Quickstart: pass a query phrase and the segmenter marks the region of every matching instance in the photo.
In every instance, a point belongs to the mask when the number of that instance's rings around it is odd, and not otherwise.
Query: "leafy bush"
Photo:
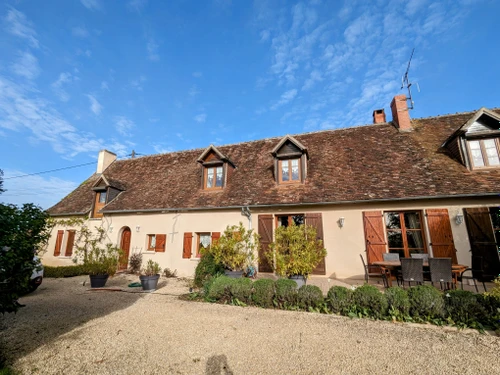
[[[485,316],[484,309],[479,302],[475,294],[469,291],[461,290],[452,290],[447,293],[444,298],[445,304],[445,310],[449,318],[456,324],[466,326],[476,327],[480,319]]]
[[[339,286],[334,286],[329,289],[327,296],[327,300],[326,298],[327,305],[332,312],[344,315],[348,315],[352,308],[352,290],[345,287]]]
[[[278,279],[275,283],[275,297],[274,304],[280,308],[289,308],[293,307],[296,303],[297,299],[297,284],[294,280],[286,279]]]
[[[297,302],[299,307],[306,310],[315,309],[319,308],[324,302],[323,294],[321,290],[318,286],[312,285],[304,285],[299,288],[297,295]]]
[[[387,301],[385,295],[380,292],[376,287],[371,285],[366,284],[359,287],[354,291],[353,296],[354,307],[358,316],[364,316],[376,318],[380,319],[380,318],[384,317],[387,310]]]
[[[177,270],[172,271],[170,268],[165,268],[163,274],[164,277],[169,278],[176,278],[177,276]]]
[[[217,276],[212,279],[208,284],[208,292],[206,295],[209,300],[225,302],[229,301],[231,297],[231,293],[230,289],[231,285],[233,279],[226,276],[220,275],[222,276]]]
[[[495,297],[499,299],[500,301],[500,276],[498,276],[494,281],[495,285],[491,291],[484,294],[491,297]]]
[[[197,287],[202,287],[207,280],[215,276],[224,274],[224,267],[220,264],[216,262],[212,254],[206,253],[201,256],[201,258],[195,270],[194,285]]]
[[[442,293],[434,287],[429,285],[421,285],[409,288],[408,293],[410,301],[410,313],[413,318],[418,318],[426,320],[429,320],[443,317],[444,311],[444,303]]]
[[[232,278],[230,284],[229,290],[233,300],[236,299],[241,302],[247,303],[251,301],[252,288],[252,284],[253,284],[251,280],[247,278]]]
[[[254,290],[252,296],[252,300],[255,305],[266,308],[273,306],[273,301],[275,285],[274,281],[270,279],[259,279],[254,282],[253,285]]]
[[[493,296],[488,293],[481,295],[476,295],[478,302],[481,306],[484,314],[482,318],[480,319],[483,325],[500,331],[500,297]]]
[[[410,306],[410,302],[408,294],[405,290],[399,287],[389,287],[385,292],[385,296],[387,300],[389,310],[389,314],[393,319],[400,320],[404,320],[409,317]]]
[[[49,278],[54,278],[71,277],[83,275],[87,275],[83,265],[74,265],[70,266],[59,266],[55,267],[49,266],[44,266],[44,277]]]
[[[142,269],[141,274],[142,275],[149,276],[153,276],[157,275],[161,272],[161,268],[158,263],[154,261],[151,259],[149,259],[147,263],[145,268]]]
[[[129,271],[132,273],[136,274],[140,272],[142,265],[142,253],[135,253],[131,255],[129,261]]]

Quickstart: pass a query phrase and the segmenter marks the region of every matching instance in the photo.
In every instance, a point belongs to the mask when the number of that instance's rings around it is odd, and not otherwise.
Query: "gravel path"
[[[0,344],[7,360],[24,374],[380,374],[500,374],[500,338],[481,334],[469,330],[458,332],[452,329],[354,319],[327,315],[235,307],[178,300],[177,295],[187,292],[186,282],[170,279],[154,294],[99,291],[89,291],[87,286],[82,286],[85,276],[67,279],[45,279],[40,289],[20,301],[26,305],[16,315],[10,314],[0,318]],[[121,275],[107,282],[109,286],[124,286],[137,278]]]

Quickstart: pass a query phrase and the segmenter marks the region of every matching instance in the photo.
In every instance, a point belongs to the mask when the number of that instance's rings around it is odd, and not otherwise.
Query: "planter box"
[[[160,276],[159,274],[151,276],[146,276],[142,275],[139,277],[140,279],[143,290],[148,291],[152,291],[156,290],[157,286]]]

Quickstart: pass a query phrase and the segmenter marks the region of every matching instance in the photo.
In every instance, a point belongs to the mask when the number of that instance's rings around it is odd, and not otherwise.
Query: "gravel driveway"
[[[451,329],[365,320],[353,320],[338,316],[236,307],[178,300],[177,295],[187,292],[187,286],[182,280],[162,279],[163,287],[153,294],[100,291],[92,291],[82,284],[86,276],[66,279],[45,279],[39,290],[21,300],[26,306],[15,315],[11,314],[0,317],[0,345],[6,359],[24,374],[380,374],[500,374],[500,338],[481,334],[469,330],[459,332]],[[109,281],[108,286],[125,286],[135,277],[120,275]]]

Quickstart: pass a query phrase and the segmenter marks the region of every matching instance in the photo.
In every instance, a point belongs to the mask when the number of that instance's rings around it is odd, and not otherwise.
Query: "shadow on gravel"
[[[5,358],[7,364],[11,364],[17,359],[29,353],[43,345],[48,345],[60,336],[72,331],[93,319],[98,318],[129,307],[145,295],[140,293],[129,293],[105,291],[89,291],[88,282],[86,286],[81,285],[86,277],[76,277],[63,279],[46,279],[38,290],[20,299],[21,303],[27,305],[14,314],[0,315],[0,357]]]
[[[233,375],[233,373],[229,367],[226,355],[216,355],[210,357],[207,361],[205,375]]]

